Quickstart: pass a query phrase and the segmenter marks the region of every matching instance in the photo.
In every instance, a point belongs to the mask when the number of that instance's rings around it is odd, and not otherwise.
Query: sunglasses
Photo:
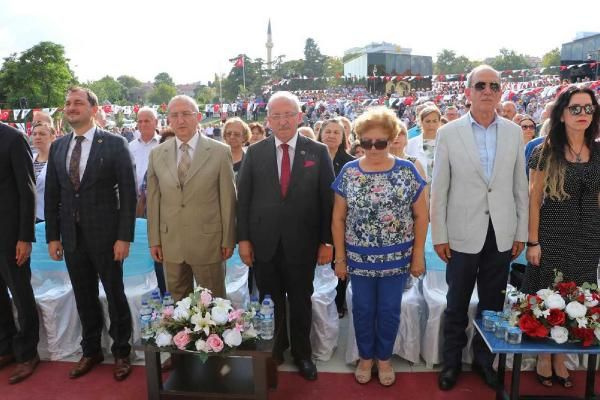
[[[476,91],[483,91],[489,84],[489,88],[494,92],[499,92],[500,90],[500,83],[494,82],[486,83],[488,82],[478,82],[473,85],[473,86]]]
[[[569,106],[567,108],[569,111],[571,115],[576,116],[574,115],[579,115],[584,111],[586,115],[591,115],[594,113],[595,107],[593,104],[588,104],[584,106],[579,105],[575,105]]]
[[[527,125],[521,125],[521,128],[524,130],[535,130],[535,125],[529,124],[525,124]]]
[[[360,145],[363,149],[367,150],[371,150],[373,147],[378,150],[382,150],[386,148],[388,145],[388,140],[384,139],[371,140],[367,139],[361,139],[360,141]]]

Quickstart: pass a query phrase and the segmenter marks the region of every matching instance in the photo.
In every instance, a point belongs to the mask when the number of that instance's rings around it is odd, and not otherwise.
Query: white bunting
[[[31,110],[32,109],[23,109],[22,112],[21,118],[24,119],[25,119]]]
[[[52,116],[57,110],[59,108],[50,108],[49,114]]]
[[[18,116],[21,111],[20,109],[13,109],[13,120],[15,120],[15,122],[18,118]]]

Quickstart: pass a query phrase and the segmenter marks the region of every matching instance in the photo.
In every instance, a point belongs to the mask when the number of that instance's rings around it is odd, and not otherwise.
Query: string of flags
[[[329,81],[339,79],[354,81],[376,80],[385,81],[405,81],[410,82],[416,80],[449,81],[466,81],[467,73],[461,74],[415,75],[405,75],[401,74],[395,75],[372,75],[360,78],[354,75],[339,75],[336,77],[314,77],[302,76],[287,78],[277,81],[272,82],[273,85],[288,85],[291,81],[298,80],[324,80]],[[501,71],[501,77],[508,78],[530,76],[540,75],[546,73],[557,73],[560,71],[565,71],[577,68],[584,68],[588,67],[592,70],[600,66],[600,62],[588,62],[584,63],[574,64],[569,65],[511,70],[505,70]]]

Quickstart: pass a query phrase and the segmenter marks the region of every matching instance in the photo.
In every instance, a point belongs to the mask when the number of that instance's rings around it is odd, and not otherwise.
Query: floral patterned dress
[[[346,164],[332,185],[333,190],[346,199],[347,207],[345,238],[348,270],[349,274],[372,277],[381,277],[397,275],[408,272],[414,242],[412,205],[426,184],[413,164],[409,161],[397,158],[391,170],[379,172],[367,172],[362,170],[357,159]]]

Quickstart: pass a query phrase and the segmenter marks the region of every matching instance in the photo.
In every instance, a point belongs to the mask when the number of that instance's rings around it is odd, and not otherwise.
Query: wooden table
[[[235,350],[228,352],[224,355],[210,355],[205,363],[193,352],[179,350],[175,348],[160,348],[144,343],[136,343],[133,349],[144,351],[148,396],[148,400],[219,399],[267,399],[268,393],[268,388],[275,388],[277,384],[277,368],[272,358],[272,349],[273,341],[257,340],[257,341],[244,343]],[[173,367],[165,383],[162,378],[160,352],[170,353],[173,360]]]
[[[597,355],[600,354],[600,346],[583,347],[580,343],[570,343],[558,344],[551,340],[532,340],[523,335],[522,343],[517,345],[512,345],[501,339],[495,337],[494,332],[484,331],[481,318],[473,321],[476,328],[482,336],[486,344],[491,352],[499,355],[497,375],[498,379],[498,386],[496,394],[496,400],[556,399],[583,399],[588,400],[597,399],[594,391],[597,360]],[[521,395],[519,393],[520,377],[522,357],[523,354],[542,354],[544,353],[557,354],[561,353],[582,354],[588,354],[588,361],[585,392],[584,397],[575,397]],[[506,357],[510,353],[514,354],[513,360],[512,377],[510,393],[506,393],[504,382],[505,375]]]

